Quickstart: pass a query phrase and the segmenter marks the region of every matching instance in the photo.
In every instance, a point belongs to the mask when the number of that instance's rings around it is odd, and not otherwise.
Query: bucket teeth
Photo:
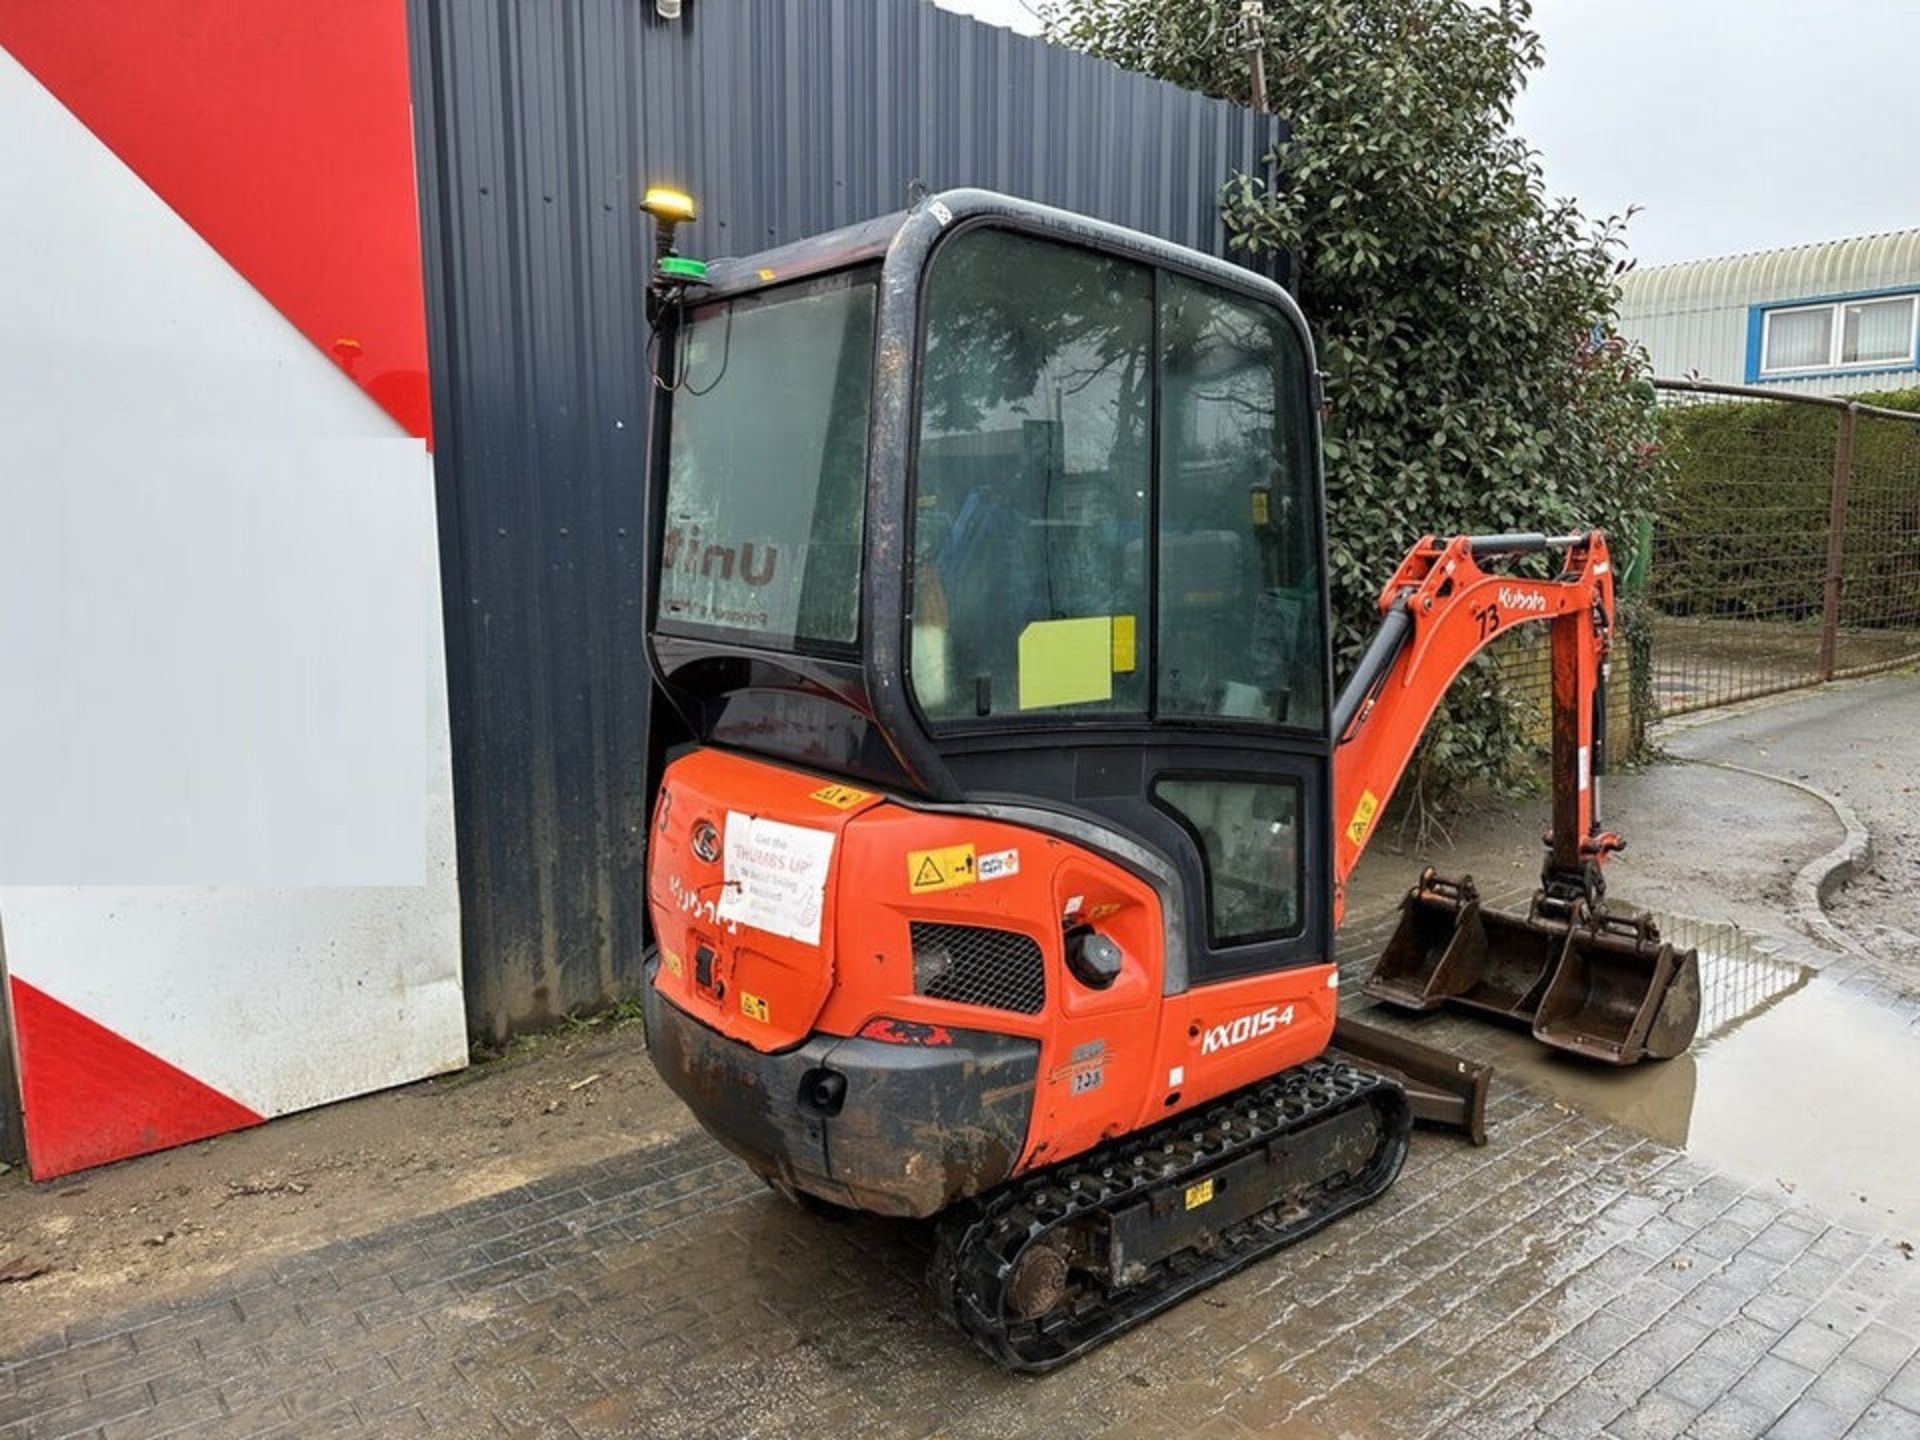
[[[1524,916],[1484,907],[1470,877],[1447,879],[1427,871],[1403,901],[1400,922],[1362,989],[1375,1000],[1416,1013],[1449,1006],[1528,1026],[1543,1044],[1618,1066],[1677,1055],[1691,1045],[1701,1009],[1697,956],[1662,939],[1651,918],[1600,914],[1538,894]]]

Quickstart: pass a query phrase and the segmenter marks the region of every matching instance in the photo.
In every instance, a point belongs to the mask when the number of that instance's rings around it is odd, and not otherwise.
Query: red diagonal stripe
[[[30,1171],[40,1180],[259,1123],[264,1117],[15,976],[10,985]]]
[[[412,147],[404,0],[0,0],[0,43],[314,343],[333,358],[411,434],[430,439],[423,284]]]

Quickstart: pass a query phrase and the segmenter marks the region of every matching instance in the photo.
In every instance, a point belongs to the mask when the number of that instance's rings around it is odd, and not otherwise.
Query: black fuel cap
[[[1087,927],[1068,936],[1067,957],[1069,969],[1082,983],[1096,989],[1107,989],[1121,973],[1124,952],[1114,940]]]

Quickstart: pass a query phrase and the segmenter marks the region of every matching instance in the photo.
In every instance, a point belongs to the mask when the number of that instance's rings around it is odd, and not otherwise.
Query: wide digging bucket
[[[1621,1066],[1646,1058],[1668,1058],[1688,1048],[1697,1025],[1701,1001],[1696,955],[1663,942],[1650,921],[1603,917],[1591,921],[1578,905],[1561,912],[1536,900],[1525,917],[1483,907],[1470,878],[1447,880],[1428,870],[1403,902],[1400,922],[1363,988],[1367,995],[1402,1010],[1429,1011],[1446,1005],[1526,1026],[1544,1044]]]
[[[1667,1059],[1686,1051],[1695,1036],[1702,1003],[1696,950],[1679,950],[1661,938],[1651,920],[1602,915],[1567,932],[1563,956],[1536,1010],[1532,1033],[1545,1044],[1620,1066],[1646,1058]]]

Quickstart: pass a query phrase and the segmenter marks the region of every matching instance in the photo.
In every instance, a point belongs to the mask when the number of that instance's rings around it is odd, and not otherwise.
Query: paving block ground
[[[211,1293],[63,1327],[0,1365],[0,1436],[10,1440],[337,1434],[452,1436],[1121,1436],[1125,1435],[1656,1436],[1920,1434],[1920,1270],[1888,1238],[1828,1222],[1773,1186],[1740,1184],[1624,1127],[1601,1122],[1528,1087],[1497,1090],[1488,1147],[1422,1133],[1401,1182],[1378,1204],[1051,1376],[1027,1380],[997,1373],[930,1314],[920,1287],[928,1234],[912,1224],[814,1219],[775,1197],[699,1133],[346,1242],[269,1259]],[[1427,1038],[1471,1051],[1480,1027],[1446,1018],[1422,1027]]]

